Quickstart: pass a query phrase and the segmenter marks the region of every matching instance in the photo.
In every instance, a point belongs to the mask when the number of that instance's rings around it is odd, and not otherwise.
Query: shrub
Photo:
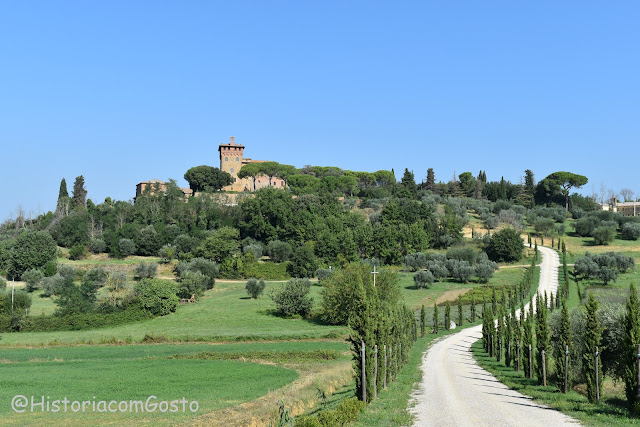
[[[629,240],[638,240],[640,237],[640,224],[636,223],[628,222],[622,226],[622,235],[624,239]]]
[[[594,216],[585,216],[575,221],[573,224],[576,234],[583,237],[591,237],[595,229],[600,226],[601,220]]]
[[[257,277],[261,277],[267,280],[286,280],[292,278],[287,271],[287,263],[263,262],[253,262],[243,264],[242,273],[244,278]]]
[[[433,283],[435,279],[432,273],[429,271],[422,270],[415,273],[413,277],[414,283],[417,289],[427,288]]]
[[[168,263],[172,261],[175,257],[177,252],[177,247],[171,244],[166,244],[162,246],[163,247],[159,250],[158,254],[163,260],[164,263]]]
[[[58,273],[54,274],[56,275],[50,277],[46,277],[42,280],[40,285],[43,290],[43,297],[50,297],[58,294],[58,291],[61,287],[65,279]]]
[[[33,268],[42,268],[49,261],[55,260],[57,249],[56,243],[48,232],[44,231],[25,231],[18,236],[9,254],[7,273],[9,278],[17,279],[26,271]]]
[[[134,242],[130,239],[122,238],[124,239],[120,239],[119,244],[119,248],[120,254],[124,257],[132,255],[136,252],[136,247]]]
[[[613,241],[615,236],[615,228],[607,226],[602,226],[596,228],[593,232],[594,241],[596,245],[607,245]]]
[[[262,257],[263,253],[263,246],[258,243],[253,243],[243,247],[243,253],[245,254],[249,253],[252,254],[255,260],[259,260]]]
[[[498,270],[498,265],[494,262],[490,261],[486,253],[482,252],[479,257],[477,266],[476,267],[475,273],[481,283],[487,283],[493,275],[494,271]]]
[[[585,278],[599,279],[603,281],[605,285],[610,281],[615,281],[618,273],[625,273],[634,267],[635,263],[633,257],[628,257],[619,252],[609,252],[597,255],[593,255],[587,252],[584,257],[576,260],[574,270],[577,274]]]
[[[319,282],[322,283],[330,277],[331,277],[332,272],[330,269],[320,268],[318,269],[317,269],[315,274],[318,279]]]
[[[32,292],[40,287],[40,283],[44,277],[44,274],[40,270],[36,269],[30,269],[22,274],[21,279],[23,281],[26,283],[26,292]]]
[[[318,267],[316,258],[312,248],[308,245],[300,246],[291,257],[291,260],[287,267],[287,270],[292,277],[301,278],[308,278],[313,277]]]
[[[1,277],[0,278],[0,291],[2,291],[6,289],[7,280]]]
[[[452,277],[458,281],[462,283],[468,283],[471,277],[475,272],[474,267],[470,265],[468,261],[462,260],[452,259],[447,261],[447,267]]]
[[[555,221],[550,218],[541,217],[536,219],[534,223],[534,228],[537,233],[545,235],[549,235],[550,231],[554,229]]]
[[[247,293],[254,299],[257,299],[263,292],[265,288],[265,284],[264,279],[258,279],[252,278],[247,281],[246,286]]]
[[[83,245],[74,245],[69,251],[69,258],[73,260],[80,260],[85,258],[87,254],[87,247]]]
[[[427,262],[425,254],[421,252],[418,252],[405,256],[405,264],[410,271],[416,271],[422,269],[426,267],[426,262]]]
[[[178,294],[181,298],[189,298],[194,297],[198,299],[202,296],[207,288],[208,279],[204,274],[199,271],[186,270],[182,275],[179,284],[180,286]]]
[[[91,269],[86,272],[83,277],[83,281],[91,284],[96,288],[104,286],[107,281],[109,274],[105,268],[99,267]]]
[[[12,313],[12,303],[13,305],[13,312],[21,315],[26,313],[26,312],[30,307],[32,303],[32,298],[26,291],[22,290],[16,290],[13,294],[13,302],[10,292],[7,292],[4,299],[4,313]]]
[[[136,266],[134,276],[135,280],[139,280],[151,278],[155,277],[157,273],[157,263],[151,263],[141,262]]]
[[[176,247],[178,253],[189,253],[198,246],[200,242],[199,239],[190,236],[186,234],[180,234],[175,238],[174,243]]]
[[[295,419],[295,427],[332,427],[345,426],[356,420],[361,412],[365,409],[366,404],[354,397],[343,400],[335,409],[329,409],[320,411],[315,415],[300,416]]]
[[[448,250],[446,254],[446,259],[453,259],[457,260],[466,261],[470,265],[474,265],[476,261],[478,254],[476,250],[470,247],[456,247]]]
[[[163,316],[175,311],[179,301],[177,294],[177,287],[175,283],[169,281],[157,279],[142,279],[135,287],[134,291],[142,308],[143,309],[153,315]]]
[[[449,271],[444,261],[434,260],[428,260],[427,263],[427,268],[432,274],[436,280],[440,281],[444,278],[448,277]]]
[[[283,262],[288,260],[292,252],[292,248],[290,244],[277,240],[273,240],[268,243],[266,250],[268,255],[273,261],[278,262]]]
[[[311,284],[308,279],[302,279],[296,278],[290,280],[284,284],[277,288],[272,290],[269,296],[275,303],[278,311],[281,315],[289,317],[298,314],[304,317],[308,317],[311,313],[313,303],[313,299],[308,296]]]
[[[183,275],[188,271],[196,272],[200,272],[206,277],[205,288],[208,289],[212,289],[215,285],[215,280],[219,272],[219,265],[213,261],[202,258],[195,258],[188,262],[181,262],[176,266],[176,270],[179,280],[182,280]]]
[[[523,241],[518,231],[512,228],[505,228],[493,234],[490,238],[486,248],[486,252],[490,260],[498,262],[501,261],[511,262],[521,260],[524,247]]]
[[[44,270],[44,274],[47,278],[48,277],[54,276],[57,272],[57,265],[54,261],[50,261],[45,264]]]
[[[133,305],[122,310],[118,310],[111,312],[101,312],[75,313],[71,315],[57,316],[59,315],[37,316],[30,316],[23,319],[20,325],[21,332],[48,332],[59,331],[82,330],[120,325],[126,323],[139,322],[150,318],[151,316],[137,305]],[[9,326],[4,324],[3,320],[3,316],[0,316],[0,332],[5,332],[9,331]]]
[[[105,252],[107,247],[105,242],[104,240],[97,238],[93,238],[95,239],[91,239],[88,245],[88,249],[94,254],[103,253]]]
[[[59,275],[60,275],[64,278],[70,278],[73,280],[77,279],[78,274],[77,269],[71,265],[67,264],[60,264],[58,267],[57,271]]]

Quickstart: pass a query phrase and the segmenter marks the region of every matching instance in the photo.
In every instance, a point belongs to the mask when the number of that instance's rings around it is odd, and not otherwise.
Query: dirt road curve
[[[481,326],[476,326],[462,331],[435,343],[423,357],[422,366],[423,376],[419,388],[413,396],[415,406],[409,410],[415,417],[415,426],[551,426],[575,425],[577,421],[557,411],[533,402],[530,398],[509,389],[488,372],[477,365],[470,352],[470,346],[481,337]],[[539,290],[555,293],[558,285],[557,273],[559,264],[559,258],[556,252],[548,248],[539,247],[542,257]]]

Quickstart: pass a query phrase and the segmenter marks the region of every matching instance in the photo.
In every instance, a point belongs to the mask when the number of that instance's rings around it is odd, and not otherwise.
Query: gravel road
[[[475,326],[449,336],[433,344],[423,357],[421,368],[423,375],[419,388],[412,396],[414,406],[409,409],[415,417],[415,426],[550,426],[576,425],[577,421],[557,411],[534,402],[530,398],[508,388],[487,371],[478,366],[470,351],[470,346],[482,337],[481,326]],[[555,296],[558,285],[559,256],[555,251],[545,247],[539,247],[542,258],[539,291],[553,291]]]

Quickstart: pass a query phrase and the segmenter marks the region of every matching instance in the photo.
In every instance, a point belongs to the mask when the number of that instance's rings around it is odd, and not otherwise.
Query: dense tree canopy
[[[204,165],[192,167],[185,173],[184,178],[189,184],[189,186],[194,192],[203,191],[218,191],[224,187],[232,183],[232,179],[231,175],[217,168]]]

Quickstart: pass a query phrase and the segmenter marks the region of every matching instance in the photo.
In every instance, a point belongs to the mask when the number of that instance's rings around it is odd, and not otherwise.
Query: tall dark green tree
[[[417,187],[414,174],[405,168],[405,170],[400,182],[399,190],[397,194],[398,197],[409,198],[415,198],[417,194]]]
[[[86,205],[86,201],[87,191],[85,188],[85,183],[84,178],[81,174],[80,176],[76,177],[73,187],[73,193],[72,200],[74,208],[84,208]]]
[[[505,360],[505,364],[507,367],[511,366],[513,346],[512,347],[513,339],[513,319],[510,312],[504,317],[504,334]]]
[[[435,180],[435,176],[433,168],[428,168],[427,173],[425,188],[430,191],[434,191],[436,186]]]
[[[529,359],[529,348],[533,343],[533,336],[532,331],[533,317],[530,312],[528,316],[524,319],[523,324],[523,330],[522,345],[521,356],[523,360],[523,368],[525,377],[529,377],[530,368]]]
[[[638,389],[637,351],[637,347],[640,343],[640,304],[635,286],[631,283],[630,288],[630,295],[626,305],[626,312],[624,320],[625,323],[624,328],[625,331],[623,352],[624,362],[624,373],[625,391],[630,410],[637,414],[640,412],[640,404],[637,393]]]
[[[564,361],[566,348],[571,344],[570,329],[570,321],[568,309],[565,299],[562,299],[561,319],[560,330],[560,345],[556,345],[555,348],[557,349],[554,355],[556,363],[556,371],[558,374],[558,384],[562,391],[564,389],[565,365]]]
[[[472,293],[471,298],[471,300],[470,305],[471,303],[470,309],[470,313],[471,321],[473,324],[476,320],[476,303],[474,294]]]
[[[67,184],[65,178],[62,178],[60,185],[59,193],[57,201],[56,209],[56,213],[61,214],[67,214],[69,209],[69,196],[67,188]]]
[[[582,356],[582,363],[583,371],[586,377],[587,393],[588,400],[592,403],[596,401],[596,371],[595,358],[596,350],[601,344],[601,337],[602,331],[597,317],[598,303],[591,291],[586,305],[586,325],[584,335],[584,353]],[[600,372],[598,372],[600,390],[602,386],[602,377]],[[599,363],[598,365],[598,371],[601,371]]]
[[[550,338],[547,317],[548,310],[545,304],[546,292],[544,297],[538,295],[536,307],[536,332],[535,336],[536,344],[536,363],[535,367],[536,375],[540,384],[543,384],[543,350],[544,352],[544,361],[547,367],[547,372],[549,368],[548,362]]]
[[[438,307],[436,303],[434,301],[433,319],[434,327],[433,329],[435,334],[438,334],[438,316],[439,318],[438,311]]]
[[[445,307],[445,321],[444,328],[445,330],[449,330],[450,329],[451,321],[451,307],[449,301],[447,301]]]
[[[463,322],[463,310],[462,297],[460,294],[458,297],[458,320],[459,326],[462,326]]]

